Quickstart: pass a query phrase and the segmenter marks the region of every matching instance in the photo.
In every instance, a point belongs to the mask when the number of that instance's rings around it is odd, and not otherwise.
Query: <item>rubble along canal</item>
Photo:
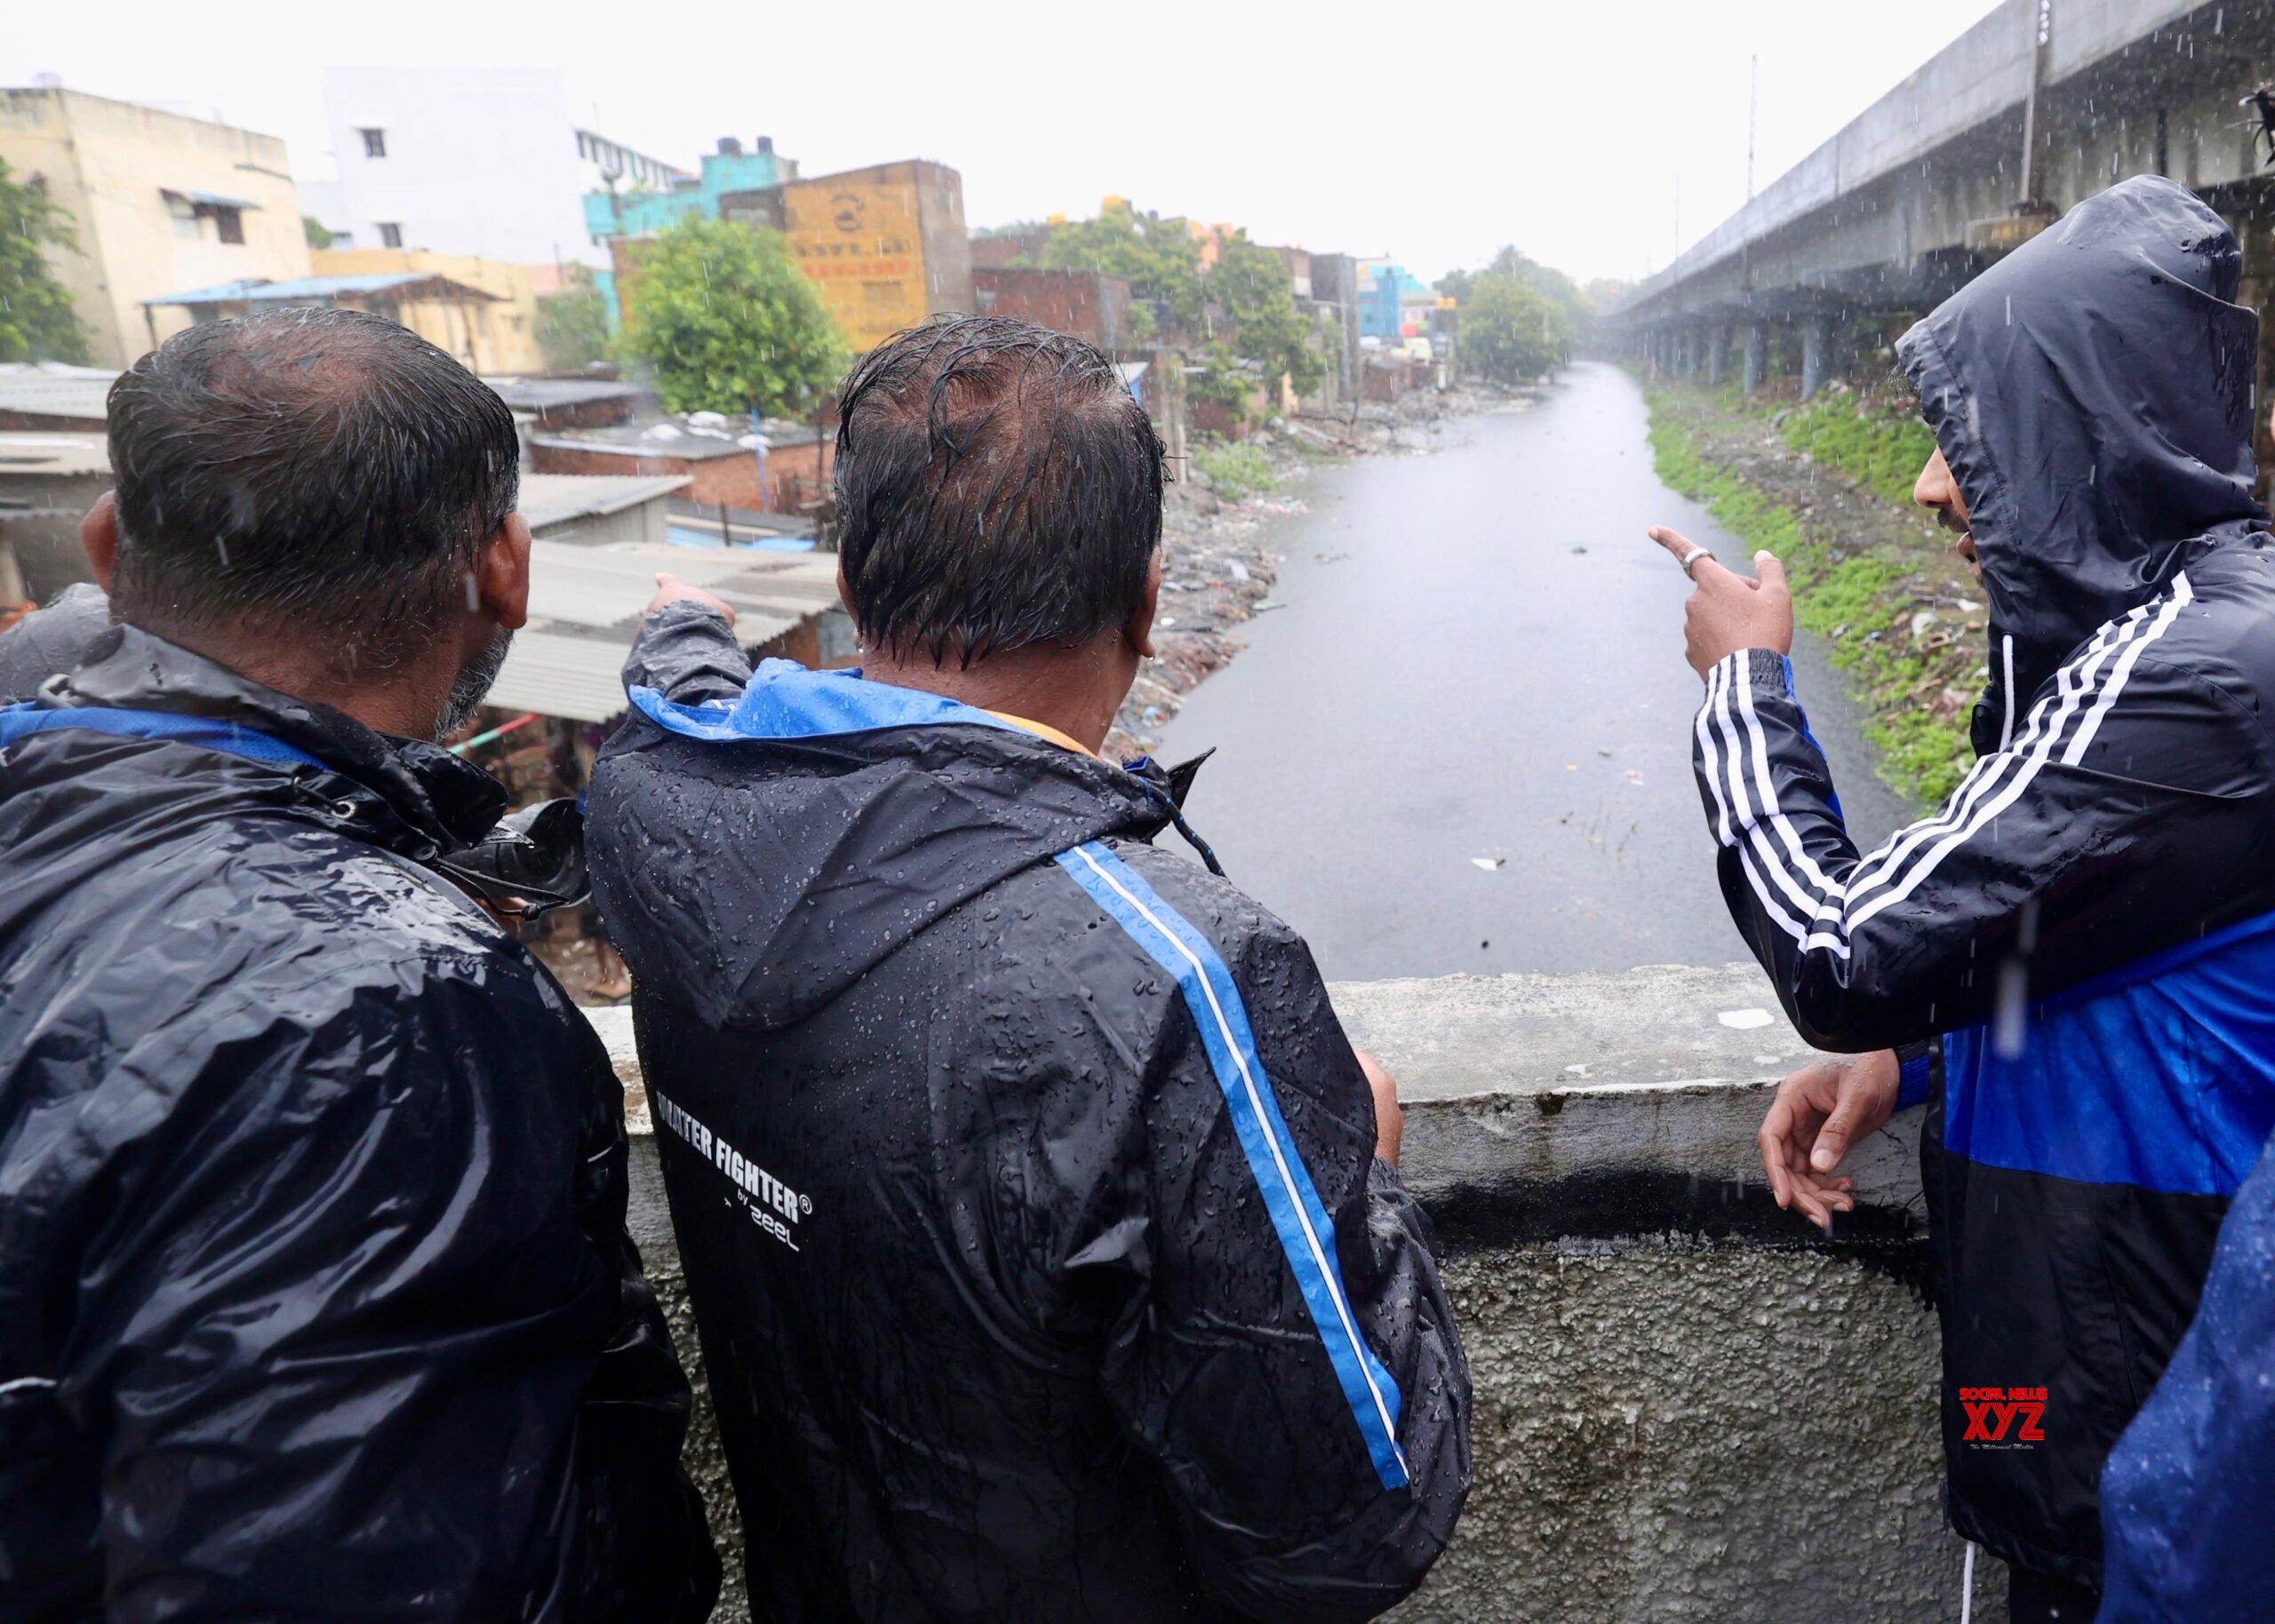
[[[1237,884],[1304,934],[1329,979],[1617,969],[1645,964],[1712,965],[1747,956],[1716,887],[1714,855],[1689,763],[1699,681],[1682,659],[1682,607],[1688,584],[1644,530],[1664,521],[1743,569],[1744,547],[1654,475],[1641,389],[1613,366],[1584,362],[1569,369],[1530,410],[1471,416],[1448,426],[1442,451],[1325,466],[1292,488],[1309,511],[1278,521],[1262,539],[1285,556],[1273,595],[1285,608],[1242,626],[1248,649],[1192,692],[1154,753],[1170,764],[1214,746],[1185,808]],[[1820,643],[1795,648],[1796,683],[1831,763],[1852,833],[1869,848],[1912,814],[1872,773],[1869,748]]]

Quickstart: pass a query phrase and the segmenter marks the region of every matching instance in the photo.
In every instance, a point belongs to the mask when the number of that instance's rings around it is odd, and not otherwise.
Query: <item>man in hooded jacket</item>
[[[1395,1153],[1395,1105],[1371,1089],[1301,940],[1226,882],[1150,843],[1179,813],[1183,779],[1096,754],[1145,653],[1160,583],[1161,444],[1109,361],[1084,343],[1020,322],[967,317],[918,328],[874,351],[845,386],[837,463],[843,594],[869,651],[863,673],[746,665],[720,605],[667,588],[627,667],[635,715],[597,767],[590,805],[596,894],[634,973],[636,1028],[675,1226],[746,1530],[754,1612],[773,1620],[1367,1619],[1410,1591],[1445,1544],[1467,1489],[1468,1376],[1423,1218],[1377,1148]]]
[[[0,708],[0,1620],[310,1621],[700,1620],[718,1585],[699,1502],[678,1465],[689,1393],[624,1226],[628,1182],[620,1091],[603,1049],[547,973],[445,876],[441,865],[496,824],[504,795],[489,776],[431,743],[479,702],[526,601],[529,533],[514,509],[517,447],[510,413],[455,360],[380,316],[301,309],[190,329],[126,371],[109,396],[116,489],[82,526],[100,592],[72,593],[0,638],[0,681],[35,697]]]
[[[1853,1198],[1833,1169],[1902,1103],[1926,1101],[1923,1169],[1944,1334],[1943,1411],[1952,1524],[2012,1564],[2016,1619],[2091,1617],[2103,1575],[2098,1479],[2111,1446],[2166,1368],[2195,1310],[2223,1216],[2275,1122],[2275,552],[2251,488],[2255,316],[2238,306],[2239,245],[2215,214],[2170,181],[2143,177],[2092,197],[1938,307],[1897,346],[1939,448],[1919,493],[1962,529],[1991,601],[1991,684],[1973,719],[1977,763],[1944,806],[1865,856],[1851,844],[1791,682],[1791,608],[1780,566],[1765,553],[1751,583],[1662,535],[1695,573],[1690,652],[1707,685],[1695,734],[1696,769],[1731,912],[1805,1037],[1859,1058],[1788,1078],[1762,1131],[1776,1191],[1827,1225]]]

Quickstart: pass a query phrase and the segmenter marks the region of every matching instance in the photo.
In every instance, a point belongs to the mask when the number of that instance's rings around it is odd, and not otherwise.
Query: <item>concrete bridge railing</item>
[[[1423,1592],[1393,1616],[1406,1624],[1871,1621],[1923,1624],[1958,1615],[1960,1545],[1941,1524],[1936,1318],[1925,1298],[1926,1249],[1917,1172],[1918,1111],[1904,1114],[1858,1156],[1860,1210],[1832,1241],[1775,1207],[1762,1182],[1752,1139],[1774,1083],[1809,1052],[1784,1020],[1759,971],[1741,964],[1713,969],[1652,967],[1621,974],[1449,978],[1338,984],[1334,999],[1347,1029],[1400,1079],[1408,1106],[1403,1174],[1431,1211],[1475,1378],[1474,1487],[1459,1533]],[[634,1230],[692,1372],[700,1371],[625,1010],[589,1011],[625,1077],[635,1140]],[[739,1568],[740,1537],[705,1400],[689,1459],[707,1495],[730,1570]],[[2003,1595],[2003,1579],[1985,1562],[1976,1576],[1980,1598]],[[740,1618],[738,1584],[717,1617]],[[1975,1616],[2004,1620],[1996,1602]]]

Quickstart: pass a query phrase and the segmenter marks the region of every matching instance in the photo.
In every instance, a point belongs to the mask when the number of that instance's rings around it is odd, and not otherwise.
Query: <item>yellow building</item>
[[[490,301],[405,299],[387,313],[401,323],[463,361],[478,374],[514,374],[543,371],[547,368],[536,335],[537,308],[531,267],[420,251],[374,249],[317,250],[311,256],[313,273],[320,278],[400,273],[438,278],[453,286],[475,289],[491,296]]]
[[[53,274],[71,295],[96,364],[124,367],[189,321],[185,310],[146,305],[176,290],[236,281],[283,281],[307,276],[311,263],[283,142],[274,137],[60,88],[0,89],[0,152],[17,181],[33,183],[73,221],[78,251],[46,250]]]
[[[841,330],[857,352],[866,352],[902,329],[917,324],[937,311],[968,312],[975,308],[969,235],[964,221],[960,174],[951,167],[926,161],[906,161],[783,183],[778,188],[780,224],[802,269],[816,283]]]

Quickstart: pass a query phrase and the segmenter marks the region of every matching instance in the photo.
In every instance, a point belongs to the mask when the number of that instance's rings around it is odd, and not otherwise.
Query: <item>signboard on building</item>
[[[942,164],[913,160],[786,183],[779,188],[783,228],[801,268],[813,280],[850,344],[864,352],[938,311],[970,311],[974,307],[969,242],[964,225],[960,175]]]

